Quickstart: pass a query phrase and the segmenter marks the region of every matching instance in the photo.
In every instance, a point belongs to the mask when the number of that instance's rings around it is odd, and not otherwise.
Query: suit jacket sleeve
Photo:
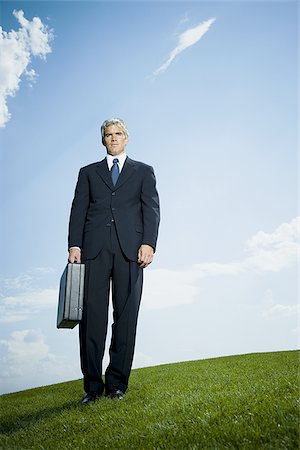
[[[156,187],[156,180],[153,169],[151,166],[143,180],[141,196],[143,219],[143,237],[142,244],[147,244],[153,247],[154,251],[155,251],[158,234],[158,230],[160,219],[160,215],[159,200],[158,193]]]
[[[72,204],[69,223],[69,229],[68,244],[69,248],[76,246],[82,248],[83,234],[87,211],[89,206],[90,199],[89,190],[89,181],[87,176],[83,169],[80,169],[78,179],[75,190],[74,198]]]

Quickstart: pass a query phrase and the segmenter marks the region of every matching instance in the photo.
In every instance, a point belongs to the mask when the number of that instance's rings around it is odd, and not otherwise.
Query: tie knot
[[[113,164],[115,164],[119,163],[119,162],[118,158],[114,158],[116,159],[113,159]]]

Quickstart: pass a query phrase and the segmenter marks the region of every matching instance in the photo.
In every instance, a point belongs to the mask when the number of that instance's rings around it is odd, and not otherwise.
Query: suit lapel
[[[125,161],[124,165],[118,179],[115,187],[113,188],[117,189],[127,181],[130,176],[134,173],[136,169],[135,166],[134,161],[127,157]]]
[[[97,172],[108,187],[112,190],[114,190],[114,188],[111,177],[111,174],[108,168],[106,158],[105,158],[97,164]]]
[[[115,190],[117,189],[127,181],[130,176],[134,173],[136,169],[135,166],[134,161],[127,157],[125,161],[124,165],[115,186],[113,185],[111,177],[111,174],[108,168],[106,158],[101,161],[97,164],[97,172],[105,183],[111,190]]]

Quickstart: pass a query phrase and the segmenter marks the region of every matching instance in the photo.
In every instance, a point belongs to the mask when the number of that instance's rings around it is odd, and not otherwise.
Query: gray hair
[[[125,123],[122,119],[118,118],[113,118],[105,120],[101,126],[101,131],[102,141],[104,145],[105,130],[108,126],[112,125],[116,125],[123,129],[123,132],[128,139],[129,135],[126,124]]]

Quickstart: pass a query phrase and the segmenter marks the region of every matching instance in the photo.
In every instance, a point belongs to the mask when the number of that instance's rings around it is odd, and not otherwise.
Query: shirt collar
[[[117,158],[119,161],[119,165],[122,167],[124,165],[126,157],[127,157],[126,152],[123,152],[123,153],[117,156],[113,156],[109,154],[106,155],[107,162],[109,167],[111,167],[113,164],[113,160]]]

